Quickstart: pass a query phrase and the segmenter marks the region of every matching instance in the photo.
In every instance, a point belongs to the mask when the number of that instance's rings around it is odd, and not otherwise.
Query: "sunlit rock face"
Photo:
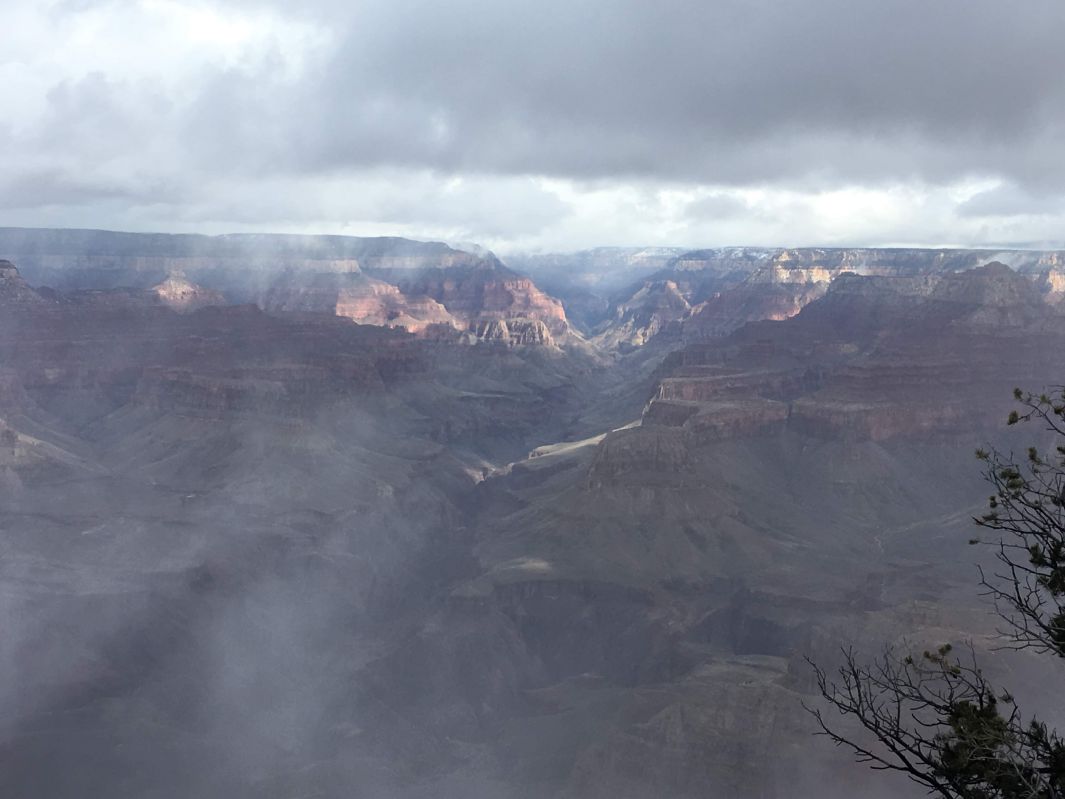
[[[478,340],[503,344],[509,346],[554,346],[554,340],[548,327],[541,319],[531,319],[512,318],[505,320],[482,320],[473,324],[472,329]]]
[[[611,301],[617,294],[663,268],[684,252],[681,248],[658,247],[600,247],[589,250],[567,253],[540,253],[534,254],[508,253],[504,259],[509,266],[533,277],[537,284],[549,294],[560,299],[564,305],[568,320],[585,334],[589,334],[610,317],[612,310]]]
[[[400,328],[413,333],[421,333],[433,325],[448,325],[459,330],[465,326],[442,305],[425,295],[408,297],[396,286],[360,273],[325,273],[309,275],[291,273],[277,281],[258,302],[265,310],[276,313],[326,313],[346,318],[361,324]]]
[[[172,272],[165,280],[149,289],[158,299],[164,305],[180,312],[186,312],[213,305],[223,305],[227,304],[225,297],[220,292],[211,290],[195,284],[188,280],[183,272]]]
[[[427,296],[407,297],[397,287],[379,280],[369,279],[357,286],[344,289],[339,292],[334,310],[336,315],[348,318],[361,324],[371,324],[402,328],[410,332],[422,332],[432,324],[446,324],[460,329],[461,323],[442,304]]]
[[[1062,252],[889,249],[785,249],[725,248],[684,253],[660,270],[615,297],[612,321],[600,323],[595,340],[607,348],[642,346],[661,333],[689,340],[730,333],[748,322],[764,319],[781,320],[794,315],[809,303],[821,297],[835,280],[853,274],[919,282],[930,277],[952,274],[999,261],[1017,269],[1042,290],[1048,302],[1056,303],[1061,296],[1055,288]]]
[[[641,346],[667,326],[685,319],[691,311],[691,306],[676,283],[672,279],[647,283],[636,291],[630,298],[616,307],[608,328],[595,339],[599,346],[610,348],[622,346]]]
[[[242,235],[213,237],[130,234],[90,231],[0,229],[0,251],[22,262],[36,282],[50,285],[85,302],[113,306],[157,301],[182,313],[211,305],[254,302],[271,313],[314,313],[341,316],[361,324],[399,328],[417,334],[440,338],[445,327],[463,333],[476,330],[482,322],[515,320],[522,333],[508,337],[511,342],[546,343],[521,319],[544,324],[552,338],[573,339],[561,302],[540,290],[530,278],[510,270],[491,254],[467,252],[439,243],[390,238]]]
[[[286,273],[259,301],[270,312],[325,312],[348,318],[359,323],[401,328],[413,333],[432,333],[431,327],[442,325],[463,331],[471,331],[482,340],[505,340],[509,344],[534,345],[553,344],[552,332],[564,337],[569,332],[562,304],[542,293],[529,279],[515,275],[496,262],[490,261],[473,267],[457,266],[411,269],[391,267],[370,270],[384,279],[364,273],[320,274]]]
[[[0,303],[9,304],[33,304],[42,302],[40,295],[30,287],[22,277],[16,266],[10,261],[0,260]]]
[[[1065,269],[1058,267],[1046,270],[1040,277],[1037,284],[1047,303],[1060,307],[1065,299]]]
[[[396,285],[405,295],[427,297],[444,306],[452,316],[469,328],[475,328],[481,321],[523,319],[540,321],[553,335],[564,336],[569,330],[563,305],[557,300],[544,294],[529,278],[516,274],[494,258],[486,258],[480,263],[447,269],[395,270],[375,269],[375,275]]]

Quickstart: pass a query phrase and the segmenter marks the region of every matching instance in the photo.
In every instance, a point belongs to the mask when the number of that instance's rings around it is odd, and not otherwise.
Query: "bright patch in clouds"
[[[150,14],[157,15],[162,23],[174,26],[173,34],[189,42],[213,45],[223,52],[246,46],[249,42],[263,38],[271,33],[269,20],[261,16],[256,18],[244,14],[224,13],[204,3],[193,3],[176,0],[142,0],[142,8]]]

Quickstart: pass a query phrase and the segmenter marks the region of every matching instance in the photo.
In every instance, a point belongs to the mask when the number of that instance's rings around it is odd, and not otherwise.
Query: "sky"
[[[387,235],[482,244],[501,252],[570,250],[603,245],[926,246],[1065,247],[1065,2],[1055,0],[535,0],[0,0],[0,225],[208,233],[259,231]]]

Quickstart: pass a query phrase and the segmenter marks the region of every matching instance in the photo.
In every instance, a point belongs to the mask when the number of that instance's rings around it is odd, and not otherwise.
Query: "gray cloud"
[[[123,186],[112,180],[97,181],[82,178],[60,169],[41,169],[0,176],[0,209],[35,208],[39,206],[60,205],[80,205],[108,200],[121,200],[129,202],[157,201],[166,195],[165,187],[157,187],[154,192],[145,187],[133,187]]]
[[[990,217],[1012,217],[1032,215],[1038,216],[1060,214],[1065,208],[1065,192],[1058,194],[1026,190],[1014,184],[1006,183],[976,194],[958,206],[958,212],[960,216],[977,218]]]
[[[740,198],[726,194],[716,193],[694,201],[688,205],[684,212],[687,218],[697,221],[734,218],[750,212],[750,206]]]
[[[521,4],[473,0],[422,2],[362,4],[344,21],[337,48],[307,82],[281,94],[290,129],[260,155],[300,169],[387,164],[506,173],[534,173],[586,178],[632,176],[729,183],[811,176],[836,181],[922,177],[938,181],[968,174],[1004,174],[1022,181],[1065,178],[1065,161],[1049,157],[1065,143],[1065,54],[1058,44],[1065,29],[1065,7],[1053,0],[1012,4],[975,0],[869,2],[865,0],[669,2],[662,3],[564,2]],[[246,85],[230,90],[215,85],[200,99],[211,117],[258,113],[274,124],[278,95],[249,107]],[[241,123],[233,118],[234,140],[259,148],[261,142],[240,136]]]
[[[600,186],[703,186],[711,192],[697,199],[742,213],[745,203],[721,192],[729,187],[762,187],[809,195],[844,187],[942,186],[985,178],[1035,198],[1065,192],[1065,6],[1058,0],[1027,0],[1022,5],[989,0],[772,0],[667,0],[657,4],[611,0],[549,0],[534,4],[494,0],[310,1],[297,7],[279,0],[169,0],[159,5],[193,14],[229,14],[212,51],[161,29],[147,10],[121,14],[111,1],[66,0],[52,4],[33,34],[65,70],[44,87],[22,74],[22,98],[38,99],[39,113],[18,122],[0,121],[0,208],[62,202],[64,184],[72,205],[91,203],[92,195],[174,206],[183,217],[247,224],[270,216],[312,224],[330,228],[354,219],[395,223],[404,211],[423,215],[405,221],[453,227],[473,236],[518,238],[572,215],[541,188],[526,221],[513,202],[497,223],[488,222],[504,188],[532,176],[573,181],[592,193]],[[407,173],[414,188],[436,175],[435,198],[453,176],[498,183],[483,201],[466,192],[458,206],[427,214],[430,203],[384,196],[376,212],[365,199],[308,201],[308,181],[332,181],[382,172]],[[63,43],[97,29],[101,48],[133,48],[143,35],[182,52],[179,63],[160,45],[157,63],[146,53],[82,67],[75,57],[63,63]],[[1031,212],[1032,206],[974,198],[956,210],[960,219]],[[226,43],[243,19],[259,26],[255,45]],[[263,205],[263,188],[291,180],[291,190],[275,192],[273,213]],[[25,12],[13,22],[30,29]],[[224,196],[203,197],[208,186]]]

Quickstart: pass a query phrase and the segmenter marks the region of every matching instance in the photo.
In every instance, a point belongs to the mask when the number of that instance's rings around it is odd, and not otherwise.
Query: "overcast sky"
[[[701,246],[735,244],[1065,245],[1065,0],[425,0],[0,0],[0,225],[102,227],[110,229],[217,232],[253,230],[395,235],[482,243],[501,251],[571,249],[608,244]]]

